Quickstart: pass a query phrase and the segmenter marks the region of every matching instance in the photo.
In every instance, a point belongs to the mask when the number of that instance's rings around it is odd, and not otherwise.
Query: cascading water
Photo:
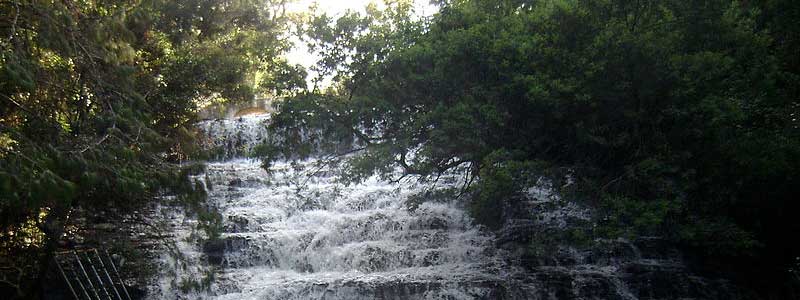
[[[392,183],[373,177],[359,184],[342,185],[328,166],[317,167],[320,161],[312,159],[296,163],[280,162],[273,165],[269,173],[262,169],[258,160],[239,158],[234,154],[249,150],[267,134],[264,124],[269,116],[251,116],[232,120],[207,121],[199,124],[215,145],[223,147],[225,160],[208,164],[206,172],[195,177],[207,189],[209,205],[217,209],[224,218],[220,245],[211,251],[192,243],[194,221],[177,215],[172,216],[178,254],[165,259],[167,272],[151,293],[151,298],[222,299],[473,299],[526,298],[512,294],[525,292],[511,279],[515,273],[495,246],[493,236],[475,226],[456,201],[424,202],[410,210],[407,200],[431,187],[411,180]],[[439,179],[439,186],[457,186],[460,175]],[[207,288],[190,289],[192,284],[213,277]]]
[[[504,208],[506,223],[497,233],[475,226],[457,200],[441,196],[433,186],[443,189],[462,187],[463,177],[456,173],[440,177],[435,185],[413,181],[389,182],[374,176],[358,184],[345,185],[338,181],[334,167],[316,159],[294,162],[282,161],[272,165],[269,172],[262,169],[260,161],[242,157],[267,136],[268,114],[228,120],[205,121],[198,126],[209,136],[208,144],[220,149],[217,162],[207,164],[205,173],[194,176],[198,188],[207,192],[207,205],[222,216],[222,233],[218,239],[211,239],[198,229],[198,217],[190,217],[178,207],[164,207],[162,218],[173,237],[163,249],[160,274],[148,290],[148,299],[527,299],[709,299],[743,299],[741,292],[724,280],[703,278],[692,273],[686,266],[678,250],[656,237],[641,237],[633,241],[622,239],[580,239],[580,232],[591,232],[596,225],[590,210],[555,196],[548,180],[543,180]]]

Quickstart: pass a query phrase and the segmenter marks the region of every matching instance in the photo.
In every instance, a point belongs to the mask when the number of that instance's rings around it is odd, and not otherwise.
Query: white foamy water
[[[200,124],[214,145],[225,147],[225,161],[208,163],[206,173],[196,176],[208,192],[209,205],[218,209],[223,218],[224,252],[204,253],[195,238],[201,234],[190,228],[196,223],[183,217],[172,216],[178,255],[165,253],[163,273],[150,295],[150,299],[473,299],[526,298],[521,284],[513,280],[516,273],[503,252],[496,249],[494,236],[474,224],[456,199],[423,202],[411,210],[407,202],[410,196],[425,194],[433,186],[409,180],[392,183],[373,177],[359,184],[345,185],[338,182],[335,170],[328,166],[318,167],[319,161],[312,159],[296,162],[276,162],[268,172],[262,169],[259,160],[236,158],[237,153],[247,152],[267,135],[265,123],[270,118],[255,116],[235,120],[209,121]],[[458,174],[440,177],[438,188],[459,187],[462,179]],[[209,286],[191,284],[213,275]]]

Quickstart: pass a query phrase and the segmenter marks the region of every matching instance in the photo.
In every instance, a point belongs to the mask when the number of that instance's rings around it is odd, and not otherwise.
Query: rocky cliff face
[[[682,252],[674,245],[659,237],[637,237],[633,239],[587,239],[579,233],[591,230],[594,218],[591,210],[546,193],[547,189],[535,189],[506,208],[508,221],[505,227],[498,232],[497,245],[513,254],[513,259],[526,269],[523,280],[538,288],[533,295],[528,295],[528,299],[757,299],[756,295],[750,291],[736,286],[724,279],[703,277],[692,271]]]
[[[337,176],[336,168],[317,159],[276,162],[269,173],[263,170],[259,161],[240,157],[266,136],[266,116],[252,116],[233,120],[204,122],[200,125],[210,137],[210,146],[223,150],[217,162],[209,163],[206,172],[193,177],[208,196],[208,206],[221,215],[221,235],[217,238],[204,237],[196,229],[198,221],[178,211],[165,215],[166,228],[171,228],[171,248],[162,257],[161,274],[149,291],[148,299],[563,299],[751,299],[752,295],[724,280],[699,276],[691,270],[680,251],[657,237],[640,237],[633,239],[597,239],[584,234],[592,230],[596,219],[591,210],[555,195],[549,183],[544,179],[505,207],[505,225],[499,231],[492,231],[474,223],[464,208],[465,201],[445,192],[462,187],[463,174],[446,174],[434,185],[412,181],[392,182],[377,175],[359,184],[343,185]]]

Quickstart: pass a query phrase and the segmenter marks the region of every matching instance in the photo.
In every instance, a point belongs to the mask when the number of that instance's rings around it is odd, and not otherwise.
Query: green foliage
[[[182,293],[186,294],[193,291],[208,291],[215,278],[214,271],[208,271],[203,277],[198,280],[194,278],[181,278],[181,280],[177,287]]]
[[[420,205],[426,202],[446,202],[454,200],[452,199],[457,199],[462,191],[455,189],[447,189],[437,188],[435,189],[427,190],[416,193],[409,196],[406,200],[406,205],[409,210],[413,211],[417,209]]]
[[[499,229],[505,223],[504,214],[507,201],[514,201],[525,198],[521,195],[523,189],[534,185],[541,176],[535,172],[543,169],[542,165],[529,161],[518,161],[509,159],[509,153],[502,151],[496,151],[487,157],[480,170],[479,180],[473,188],[476,193],[470,202],[469,211],[476,221],[493,229]]]
[[[750,256],[755,255],[759,249],[763,247],[763,243],[758,241],[752,232],[747,231],[738,226],[733,222],[727,219],[718,219],[714,220],[702,219],[689,224],[682,226],[679,238],[685,241],[691,245],[702,249],[712,255],[720,255],[728,257],[745,255]]]
[[[303,67],[299,65],[289,65],[288,62],[280,61],[275,64],[270,73],[261,83],[262,87],[268,91],[280,96],[292,96],[306,89],[306,81],[307,73]]]
[[[351,90],[356,88],[356,82],[366,81],[371,76],[377,75],[369,69],[376,64],[384,61],[392,50],[408,47],[423,30],[423,22],[412,20],[413,10],[413,1],[405,0],[388,0],[384,2],[386,8],[380,11],[374,3],[366,6],[366,14],[362,15],[356,12],[349,11],[338,19],[334,19],[326,14],[311,14],[308,19],[299,24],[299,36],[306,41],[310,51],[318,54],[322,57],[312,69],[319,75],[314,79],[315,85],[314,90],[317,90],[317,86],[326,76],[333,76],[334,81],[342,83],[345,89]]]
[[[652,201],[645,201],[641,199],[634,199],[622,196],[608,196],[603,199],[601,210],[600,225],[599,231],[601,235],[608,237],[618,237],[620,236],[632,239],[639,235],[652,236],[662,235],[666,233],[670,233],[670,228],[674,228],[681,225],[680,219],[683,209],[684,204],[680,201],[668,199],[659,199]]]
[[[230,101],[247,100],[264,89],[256,77],[271,78],[273,87],[297,79],[276,57],[288,48],[280,36],[289,22],[282,12],[283,1],[171,1],[149,0],[133,2],[117,1],[92,2],[15,0],[0,2],[0,233],[0,257],[13,257],[32,251],[33,261],[20,262],[36,269],[35,259],[49,263],[48,256],[57,246],[70,212],[76,207],[91,212],[108,210],[132,212],[164,193],[189,191],[174,163],[204,154],[196,145],[192,125],[197,107],[212,99]],[[219,231],[220,218],[209,210],[198,214],[210,235]],[[25,286],[30,297],[35,297],[36,286]],[[33,282],[36,273],[24,279]]]
[[[194,163],[182,166],[177,173],[170,176],[169,188],[171,192],[177,195],[176,203],[186,209],[188,214],[196,218],[197,222],[196,229],[206,234],[203,238],[209,240],[218,240],[222,232],[222,216],[216,208],[209,205],[207,201],[206,185],[196,177],[205,173],[206,165],[201,163]]]
[[[593,246],[597,246],[597,241],[593,240],[594,234],[591,230],[584,227],[575,227],[563,230],[552,228],[546,230],[533,232],[523,250],[525,259],[532,259],[536,260],[551,259],[556,256],[559,249],[565,246],[571,246],[580,249],[587,249]]]
[[[272,144],[277,150],[352,135],[364,148],[353,161],[354,178],[400,166],[410,175],[433,176],[454,168],[468,166],[478,177],[471,209],[476,219],[495,228],[501,224],[499,208],[525,187],[525,172],[569,170],[575,183],[568,188],[606,213],[609,233],[626,235],[653,234],[668,237],[699,253],[716,253],[705,258],[707,262],[736,262],[730,272],[767,274],[791,264],[800,249],[786,238],[800,235],[800,228],[791,213],[799,207],[795,198],[800,170],[800,138],[796,116],[798,111],[797,17],[800,6],[794,1],[745,2],[722,0],[686,1],[556,1],[464,1],[441,1],[440,12],[429,21],[401,22],[369,11],[365,18],[351,13],[335,21],[325,15],[310,19],[305,31],[313,48],[325,53],[317,68],[323,74],[334,74],[334,88],[298,96],[280,107],[275,128],[319,134],[314,139],[300,139],[295,135]],[[751,278],[769,286],[767,277]],[[377,36],[389,42],[374,43]]]

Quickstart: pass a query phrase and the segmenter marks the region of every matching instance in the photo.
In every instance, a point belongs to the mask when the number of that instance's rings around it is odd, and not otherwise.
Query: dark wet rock
[[[418,224],[414,224],[411,229],[426,229],[441,230],[445,230],[449,228],[448,222],[445,216],[435,215],[430,215],[432,216],[427,216],[420,219]]]
[[[436,265],[439,263],[440,257],[440,252],[435,250],[434,250],[427,253],[423,256],[422,262],[422,266],[429,266]]]
[[[429,229],[447,229],[448,227],[448,221],[443,218],[432,218],[428,224]]]
[[[227,221],[224,227],[225,232],[232,233],[246,232],[248,228],[249,221],[246,217],[234,215],[230,215],[232,216],[228,216]]]
[[[313,232],[309,232],[300,236],[298,239],[298,251],[302,251],[303,249],[307,249],[312,243],[314,241],[315,235]]]
[[[665,239],[657,237],[639,237],[633,241],[633,245],[640,251],[643,259],[672,259],[674,260],[683,258],[680,251],[676,246]]]
[[[232,236],[224,237],[225,255],[222,265],[229,268],[247,267],[254,266],[274,266],[277,261],[274,251],[268,247],[273,241],[268,239],[263,241],[260,241],[242,236]],[[307,269],[296,267],[298,271],[308,272]]]
[[[300,210],[305,211],[321,209],[325,209],[325,206],[320,199],[315,197],[310,197],[312,198],[307,198],[303,200],[303,204],[299,207]]]
[[[538,299],[570,299],[572,296],[572,288],[573,276],[565,270],[544,268],[537,273],[533,275],[536,281],[542,288],[538,289],[537,293]]]
[[[541,229],[536,224],[529,220],[523,219],[511,221],[497,233],[496,244],[500,246],[510,243],[519,244],[523,244],[528,243],[534,234]]]
[[[126,285],[126,289],[131,298],[135,300],[140,299],[145,299],[146,295],[147,295],[147,291],[144,287],[140,286],[134,286]]]
[[[650,262],[634,262],[624,266],[622,270],[627,273],[625,277],[625,281],[634,292],[641,297],[649,299],[670,299],[679,296],[688,296],[691,282],[688,275],[680,266],[661,264]]]
[[[427,239],[429,247],[442,247],[446,245],[450,240],[450,238],[446,231],[438,231],[434,233]]]
[[[224,238],[224,243],[225,251],[229,252],[233,252],[238,251],[242,249],[248,248],[250,245],[250,241],[246,237],[238,236],[229,236]]]
[[[459,299],[463,298],[481,300],[524,299],[534,299],[528,293],[514,292],[502,282],[492,281],[480,281],[457,283],[453,283],[441,281],[399,281],[385,282],[377,285],[363,282],[343,282],[335,285],[321,284],[305,290],[302,295],[293,294],[293,296],[305,296],[321,299],[348,299],[357,300],[361,299],[402,300],[445,299]],[[452,293],[442,292],[450,289]]]
[[[558,248],[554,251],[553,258],[558,266],[574,266],[583,263],[583,256],[578,253],[574,248],[568,247],[556,247]]]
[[[215,265],[220,265],[224,259],[225,253],[225,241],[220,239],[212,239],[204,242],[202,248],[203,252],[205,253],[209,263]]]
[[[639,249],[633,244],[623,239],[615,239],[613,240],[599,240],[595,241],[591,248],[586,251],[583,263],[599,265],[615,265],[627,261],[635,260],[642,258]]]
[[[365,260],[360,264],[359,269],[365,272],[374,272],[383,270],[387,268],[388,262],[387,262],[389,253],[382,249],[377,247],[368,247],[361,253],[361,257]]]
[[[678,262],[642,260],[625,265],[622,269],[624,282],[637,297],[641,299],[730,299],[756,299],[753,293],[732,285],[729,281],[723,279],[707,278],[695,275],[683,264]]]
[[[657,237],[639,237],[633,240],[621,239],[597,239],[586,241],[576,241],[568,234],[577,230],[591,231],[590,212],[575,205],[554,201],[538,201],[530,202],[520,201],[506,208],[508,218],[504,227],[496,232],[496,246],[510,252],[527,271],[527,283],[536,287],[534,293],[525,297],[513,297],[509,299],[664,299],[757,299],[752,292],[740,288],[723,279],[702,277],[691,270],[678,247],[665,239]]]
[[[589,273],[581,276],[579,278],[573,285],[573,292],[574,299],[593,299],[624,300],[628,296],[624,291],[620,290],[619,281],[617,278],[608,276],[609,275],[598,273]]]

